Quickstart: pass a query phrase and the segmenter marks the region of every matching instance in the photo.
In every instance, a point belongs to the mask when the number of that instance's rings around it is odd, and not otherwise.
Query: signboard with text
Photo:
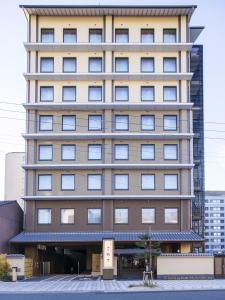
[[[103,269],[113,269],[114,267],[114,240],[112,239],[104,239],[103,242]]]

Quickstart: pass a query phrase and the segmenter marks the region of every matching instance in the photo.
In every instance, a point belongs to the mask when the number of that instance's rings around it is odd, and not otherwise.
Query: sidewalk
[[[0,282],[0,293],[10,293],[11,291],[20,293],[21,292],[90,292],[104,292],[108,293],[117,292],[143,292],[149,291],[153,292],[162,291],[173,291],[196,290],[225,290],[225,279],[217,280],[219,279],[211,280],[166,280],[164,281],[160,280],[156,281],[158,287],[151,288],[140,286],[143,282],[139,280],[131,280],[133,281],[125,280],[118,280],[104,281],[99,279],[94,281],[89,279],[77,280],[77,276],[66,275],[68,276],[55,276],[45,279],[37,281],[8,282]]]

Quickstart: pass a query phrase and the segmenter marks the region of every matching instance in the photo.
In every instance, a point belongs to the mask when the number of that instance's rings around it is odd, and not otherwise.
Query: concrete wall
[[[175,278],[183,279],[188,279],[188,278],[192,279],[197,278],[213,278],[214,274],[214,256],[206,256],[202,255],[200,256],[196,255],[196,256],[189,255],[185,256],[181,255],[174,256],[161,256],[157,257],[157,279],[177,279]]]

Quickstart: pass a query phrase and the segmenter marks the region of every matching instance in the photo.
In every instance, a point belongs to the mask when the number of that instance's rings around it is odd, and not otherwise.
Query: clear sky
[[[199,26],[204,25],[205,29],[197,41],[204,45],[204,90],[205,112],[205,148],[206,170],[206,188],[210,190],[225,190],[225,79],[224,73],[225,67],[225,0],[203,0],[187,1],[179,0],[175,1],[167,0],[161,1],[139,0],[87,1],[67,1],[63,0],[59,1],[33,0],[26,1],[18,0],[9,0],[1,2],[0,19],[0,129],[0,199],[3,199],[4,193],[4,175],[5,153],[19,151],[24,151],[24,142],[21,135],[25,130],[25,115],[21,103],[25,102],[26,88],[26,84],[22,74],[26,69],[26,53],[22,43],[26,40],[26,20],[22,11],[19,7],[19,4],[82,4],[89,4],[96,5],[100,4],[109,5],[164,5],[186,5],[195,4],[198,6],[191,20],[191,26]],[[224,124],[214,124],[220,122]]]

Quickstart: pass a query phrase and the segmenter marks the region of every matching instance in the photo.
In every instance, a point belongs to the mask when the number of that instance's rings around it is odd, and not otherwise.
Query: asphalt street
[[[180,299],[185,300],[225,300],[225,290],[219,290],[215,291],[196,291],[158,292],[121,293],[22,293],[10,294],[0,293],[0,300],[62,300],[114,300],[138,300],[136,299],[147,300],[153,299],[156,300],[176,300]]]

